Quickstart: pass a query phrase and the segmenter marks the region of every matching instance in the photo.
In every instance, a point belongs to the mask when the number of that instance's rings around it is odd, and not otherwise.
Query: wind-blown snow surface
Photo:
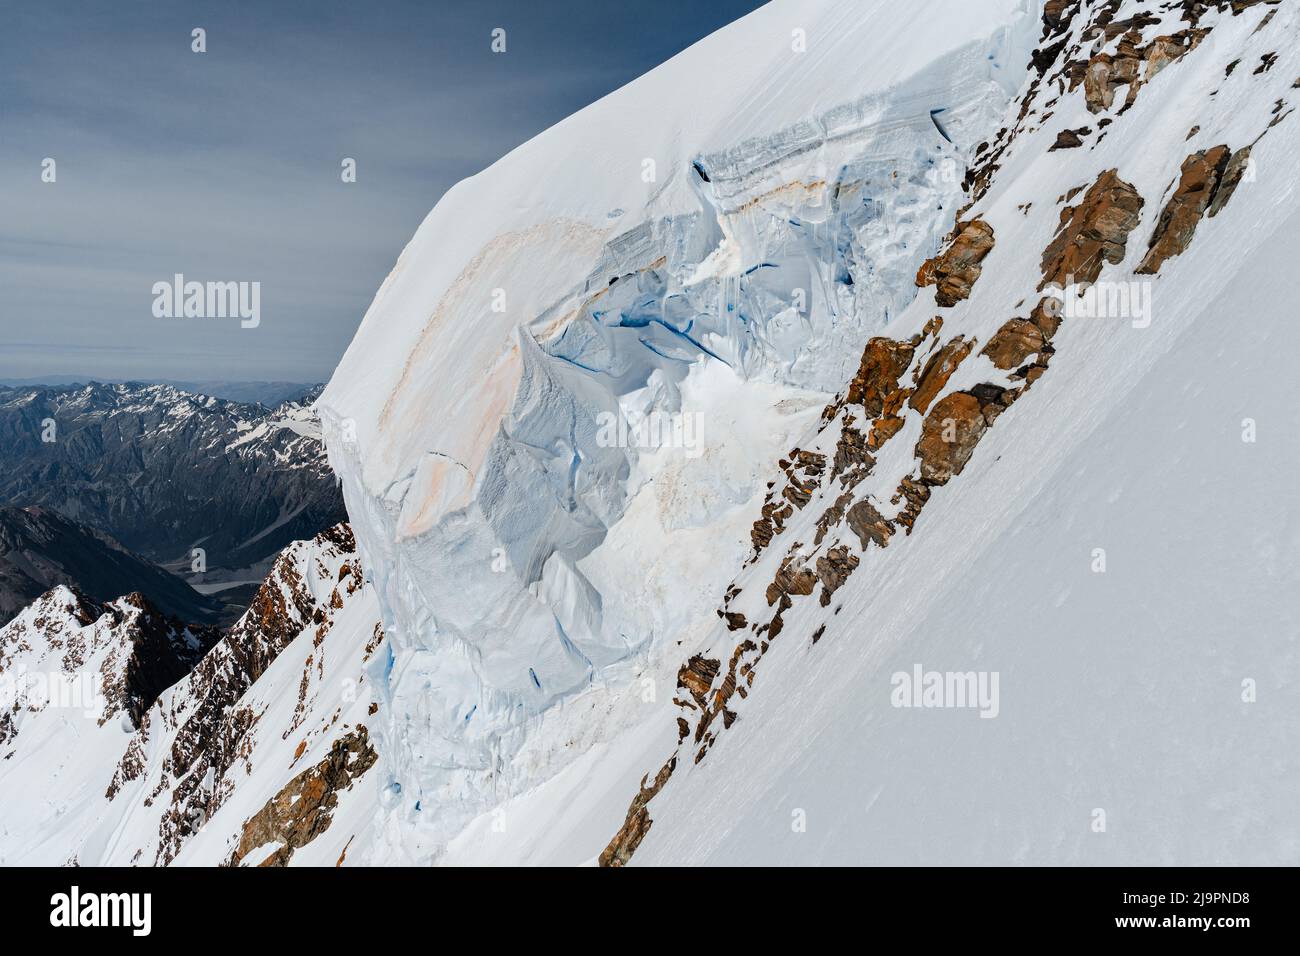
[[[393,657],[379,733],[393,854],[427,859],[475,813],[552,775],[580,752],[642,716],[624,713],[627,683],[704,638],[717,596],[748,550],[747,529],[761,500],[768,468],[850,375],[867,336],[904,308],[914,293],[910,278],[951,223],[966,153],[996,122],[1021,81],[1037,29],[1036,11],[1014,0],[897,4],[789,1],[764,7],[521,147],[445,195],[404,250],[317,407],[367,568],[373,569]],[[602,431],[606,415],[679,415],[667,448],[639,449]],[[584,742],[565,746],[571,722],[558,705],[590,687],[605,718],[572,729]]]
[[[373,570],[392,655],[377,717],[385,808],[367,861],[591,862],[619,829],[641,782],[677,753],[676,771],[647,807],[653,823],[633,863],[926,862],[1296,862],[1300,830],[1288,805],[1300,782],[1293,750],[1300,717],[1285,695],[1296,675],[1298,500],[1287,484],[1300,461],[1279,410],[1295,405],[1289,240],[1300,217],[1295,189],[1296,120],[1284,118],[1300,63],[1294,4],[1205,11],[1198,42],[1159,72],[1144,62],[1134,105],[1087,111],[1084,86],[1046,85],[1019,108],[1040,10],[994,3],[825,4],[786,3],[767,7],[530,143],[450,193],[424,223],[377,298],[318,407],[367,566]],[[860,563],[829,604],[796,602],[749,692],[698,763],[678,741],[677,668],[696,652],[725,664],[740,638],[713,614],[724,597],[756,627],[778,564],[810,541],[836,493],[823,487],[752,563],[748,535],[779,458],[795,448],[835,452],[820,406],[850,380],[869,334],[921,341],[933,318],[982,347],[1007,320],[1032,309],[1066,196],[1112,169],[1145,200],[1121,263],[1105,265],[1102,281],[1131,281],[1189,152],[1253,144],[1251,175],[1151,282],[1151,323],[1071,318],[1052,338],[1051,369],[991,427],[960,476],[933,491],[914,529],[883,548],[844,542]],[[966,220],[979,216],[997,236],[969,299],[947,307],[911,279],[968,199],[958,184],[975,142],[1001,128],[1018,130]],[[998,714],[893,707],[893,675],[923,670],[999,673]],[[1084,61],[1135,29],[1143,43],[1188,28],[1181,8],[1117,1],[1108,22],[1155,14],[1114,34],[1086,27],[1109,5],[1090,0],[1065,35]],[[600,438],[601,412],[677,412],[704,424],[697,440],[645,453]],[[921,415],[908,413],[854,493],[894,517],[900,479],[914,472]],[[938,394],[1017,380],[974,350]],[[1050,151],[1062,131],[1086,129],[1082,146]],[[790,50],[793,29],[807,30],[807,53]],[[1260,428],[1258,442],[1241,441],[1246,418]],[[639,179],[644,158],[655,159],[653,184]]]
[[[1300,455],[1286,412],[1296,403],[1293,238],[1300,221],[1295,157],[1300,129],[1276,104],[1294,99],[1300,10],[1284,5],[1215,14],[1203,43],[1150,81],[1090,149],[1048,152],[1061,129],[1097,126],[1078,88],[1012,145],[989,193],[969,211],[994,226],[998,239],[969,300],[944,313],[945,325],[984,342],[1040,284],[1039,254],[1057,228],[1060,194],[1114,167],[1147,201],[1122,263],[1103,270],[1102,281],[1130,281],[1187,154],[1225,142],[1235,149],[1254,142],[1252,174],[1222,211],[1200,223],[1190,247],[1152,278],[1150,325],[1136,318],[1067,318],[1056,335],[1051,370],[989,430],[961,476],[934,493],[911,534],[869,551],[829,608],[797,603],[731,728],[697,765],[685,760],[649,808],[654,824],[632,860],[637,864],[797,863],[1274,864],[1300,861],[1300,828],[1292,806],[1300,785],[1295,694],[1300,597],[1300,500],[1293,486]],[[999,673],[998,716],[983,720],[976,709],[912,709],[893,706],[893,676],[925,670]],[[885,333],[906,338],[939,310],[927,290]],[[947,388],[966,388],[998,374],[982,355],[962,365]],[[897,463],[883,453],[869,488],[884,505]],[[737,577],[736,586],[758,595],[773,571],[770,559]],[[820,509],[814,501],[784,535],[805,542]],[[1174,10],[1143,31],[1147,38],[1185,27]],[[637,770],[654,772],[671,749],[671,739]],[[711,653],[728,652],[737,639],[719,633]],[[1151,7],[1119,4],[1117,21]],[[904,431],[898,446],[909,455],[917,434]],[[1096,549],[1105,549],[1106,571],[1098,574]]]

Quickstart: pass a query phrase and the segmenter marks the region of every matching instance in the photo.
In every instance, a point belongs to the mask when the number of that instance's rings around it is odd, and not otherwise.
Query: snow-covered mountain
[[[91,383],[77,386],[0,388],[0,444],[6,449],[5,466],[0,472],[0,502],[17,506],[40,505],[107,533],[136,554],[190,575],[198,548],[208,570],[258,568],[244,577],[256,583],[265,571],[264,565],[292,540],[309,536],[346,518],[339,490],[325,459],[311,405],[317,392],[271,409],[185,392],[168,385]]]
[[[1295,862],[1300,833],[1280,794],[1296,791],[1295,714],[1280,699],[1295,664],[1296,498],[1284,485],[1298,458],[1275,411],[1291,404],[1288,268],[1300,13],[1292,3],[1100,0],[827,3],[791,0],[766,6],[543,134],[446,194],[405,249],[317,406],[365,564],[373,573],[391,656],[374,725],[385,808],[366,862]],[[971,680],[969,707],[940,707]]]
[[[351,532],[341,524],[309,541],[296,542],[280,554],[247,613],[228,631],[188,627],[164,618],[137,594],[100,606],[63,587],[55,588],[0,630],[0,863],[49,865],[224,864],[337,863],[354,834],[374,817],[379,797],[363,776],[376,760],[366,726],[374,711],[365,670],[384,642],[372,589],[364,584]]]
[[[1127,864],[1300,862],[1296,632],[1300,624],[1300,452],[1285,412],[1298,398],[1289,269],[1300,206],[1297,182],[1300,6],[1289,0],[916,0],[776,0],[524,145],[444,196],[403,252],[315,409],[348,505],[349,524],[285,548],[241,621],[218,635],[165,620],[136,597],[101,605],[57,588],[0,630],[0,679],[27,674],[0,717],[0,861],[206,865],[519,864]],[[220,411],[248,425],[219,447],[236,458],[283,439],[283,427]],[[32,693],[87,679],[110,693],[43,704]]]

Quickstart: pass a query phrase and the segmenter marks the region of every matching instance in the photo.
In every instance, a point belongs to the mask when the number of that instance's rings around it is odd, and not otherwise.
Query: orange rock
[[[969,297],[972,287],[981,273],[981,263],[994,246],[994,231],[988,223],[977,219],[957,224],[956,236],[946,250],[922,265],[917,276],[917,287],[936,285],[936,303],[942,307],[950,307]]]
[[[1198,151],[1188,156],[1182,164],[1179,184],[1162,211],[1149,241],[1148,252],[1136,270],[1137,274],[1156,274],[1167,259],[1178,256],[1189,246],[1199,223],[1215,199],[1232,155],[1228,145],[1219,145],[1208,150]],[[1239,168],[1244,172],[1244,159]],[[1219,203],[1215,211],[1222,207],[1223,203]],[[1228,192],[1235,188],[1235,181]]]
[[[1059,328],[1060,322],[1061,302],[1050,297],[1044,297],[1030,314],[1029,319],[1041,333],[1044,341],[1049,341]]]
[[[911,362],[914,350],[910,343],[897,341],[884,337],[877,337],[870,340],[864,350],[858,373],[850,384],[847,397],[849,403],[862,405],[868,419],[878,417],[882,412],[886,397],[898,387],[898,381]]]
[[[878,418],[873,424],[872,430],[867,441],[868,450],[874,451],[878,449],[904,426],[904,418],[897,416]]]
[[[922,479],[930,485],[940,485],[961,472],[987,427],[979,400],[967,392],[954,392],[944,397],[933,406],[923,423],[921,436],[916,447],[916,454],[920,461]]]
[[[960,363],[965,359],[975,343],[960,336],[955,337],[938,350],[925,365],[918,381],[917,387],[909,401],[910,406],[924,414],[930,404],[947,382]]]
[[[1115,265],[1123,260],[1128,236],[1139,220],[1144,201],[1133,187],[1119,178],[1115,169],[1102,172],[1077,206],[1067,207],[1062,211],[1061,226],[1042,256],[1043,281],[1040,289],[1052,284],[1064,287],[1070,283],[1095,282],[1105,261]]]
[[[998,369],[1008,370],[1020,367],[1028,357],[1041,351],[1044,343],[1043,333],[1028,320],[1013,318],[1002,326],[982,351]]]

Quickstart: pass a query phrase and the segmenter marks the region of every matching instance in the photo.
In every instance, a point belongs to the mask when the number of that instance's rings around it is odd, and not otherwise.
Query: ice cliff
[[[1023,81],[1040,25],[1038,4],[1002,0],[834,3],[787,0],[762,8],[527,143],[446,194],[423,223],[380,290],[317,407],[365,565],[373,575],[389,640],[374,673],[383,688],[374,727],[384,780],[388,845],[394,856],[428,859],[474,815],[547,778],[632,722],[626,689],[707,638],[719,596],[750,551],[749,527],[765,496],[768,469],[852,375],[867,339],[901,312],[917,293],[912,278],[951,225],[976,143],[992,135]],[[536,745],[538,726],[554,728],[555,743]],[[565,717],[565,706],[581,693],[587,710]]]

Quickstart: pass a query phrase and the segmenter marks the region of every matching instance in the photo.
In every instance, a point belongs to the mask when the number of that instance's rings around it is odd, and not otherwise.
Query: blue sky
[[[196,2],[6,3],[0,10],[0,378],[73,375],[106,378],[318,381],[329,377],[378,286],[419,223],[445,190],[542,130],[761,4],[758,0],[657,0],[653,3],[600,0],[503,0]],[[238,320],[154,318],[152,286],[179,271],[188,279],[261,282],[261,325],[241,330]],[[344,185],[339,176],[344,156],[357,160],[357,183]],[[507,53],[491,52],[491,31],[506,29]],[[193,28],[206,29],[207,53],[191,51]],[[42,160],[55,159],[56,182],[41,182]]]

